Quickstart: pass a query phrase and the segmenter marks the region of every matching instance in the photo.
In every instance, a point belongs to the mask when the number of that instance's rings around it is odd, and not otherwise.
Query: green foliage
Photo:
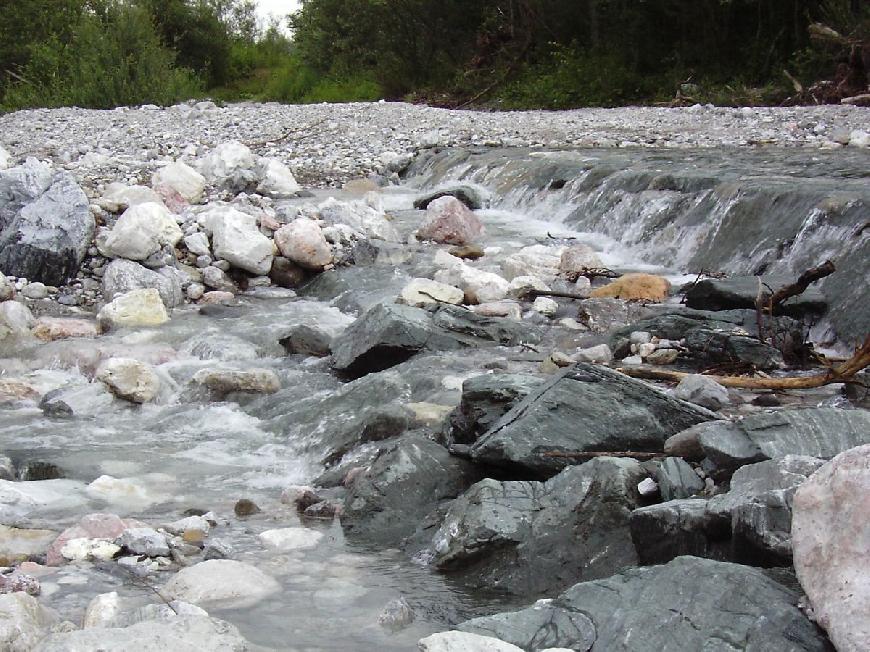
[[[348,77],[321,76],[294,56],[288,60],[284,66],[272,70],[260,99],[304,104],[311,103],[327,102],[331,103],[378,100],[384,96],[381,88],[374,80],[362,76]]]
[[[89,11],[83,11],[72,25],[73,36],[66,42],[54,35],[30,48],[30,60],[22,70],[18,81],[8,88],[3,103],[10,107],[74,105],[97,108],[111,108],[119,105],[149,103],[168,104],[201,92],[201,84],[189,70],[175,67],[173,52],[165,48],[154,30],[147,13],[141,8],[124,4],[108,6],[102,15]]]
[[[498,95],[499,103],[505,108],[525,109],[530,108],[562,109],[581,106],[615,106],[647,97],[652,89],[645,85],[645,80],[634,72],[618,55],[585,51],[574,45],[570,47],[554,44],[549,57],[526,69]]]

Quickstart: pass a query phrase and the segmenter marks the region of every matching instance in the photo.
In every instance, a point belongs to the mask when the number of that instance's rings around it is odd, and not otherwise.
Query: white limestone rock
[[[188,203],[197,204],[203,200],[206,183],[205,177],[182,161],[177,161],[158,170],[152,177],[152,188],[159,192],[167,192],[176,194]]]
[[[199,563],[181,570],[167,582],[161,592],[168,598],[183,600],[201,606],[217,603],[221,606],[240,608],[252,605],[282,589],[276,580],[259,569],[249,564],[231,560],[216,559]]]
[[[130,260],[141,261],[158,252],[164,245],[174,247],[184,235],[171,212],[163,205],[154,202],[134,205],[126,210],[106,237],[97,239],[97,246],[104,256],[112,258],[125,258]]]
[[[160,380],[151,366],[134,359],[129,358],[115,357],[103,362],[97,370],[96,378],[101,381],[118,397],[136,403],[143,403],[154,400],[160,389]]]
[[[414,278],[402,291],[400,297],[401,302],[411,306],[420,307],[442,303],[457,305],[462,303],[464,296],[464,292],[456,287],[424,278]]]
[[[842,453],[816,471],[795,493],[793,504],[792,541],[794,564],[798,578],[811,603],[816,620],[827,632],[838,652],[863,652],[870,649],[870,576],[866,567],[870,552],[870,445],[863,445]]]
[[[208,224],[212,237],[212,250],[215,256],[227,261],[235,267],[256,275],[265,275],[269,273],[273,259],[273,242],[259,231],[255,218],[230,207],[217,207],[208,211],[203,217]]]
[[[113,328],[124,327],[137,327],[158,326],[169,321],[169,315],[157,289],[146,289],[134,290],[118,296],[100,310],[97,315],[98,321],[102,324]]]

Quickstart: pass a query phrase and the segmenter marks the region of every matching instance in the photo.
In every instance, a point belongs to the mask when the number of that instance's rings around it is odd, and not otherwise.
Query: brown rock
[[[261,509],[252,500],[243,498],[237,501],[234,507],[234,513],[239,517],[247,517],[261,512]]]
[[[594,298],[617,298],[625,300],[636,300],[658,302],[664,301],[668,296],[670,289],[670,284],[665,278],[654,275],[638,273],[624,275],[605,286],[592,290],[590,296]]]
[[[470,244],[466,245],[451,247],[448,251],[449,254],[458,258],[470,260],[475,260],[484,256],[484,251],[481,246],[474,244]]]
[[[94,338],[100,336],[101,328],[97,322],[82,319],[66,318],[43,317],[38,319],[32,331],[35,337],[46,342],[64,339],[77,338]]]

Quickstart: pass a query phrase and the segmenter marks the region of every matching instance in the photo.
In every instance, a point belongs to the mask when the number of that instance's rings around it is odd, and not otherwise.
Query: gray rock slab
[[[683,652],[691,650],[743,650],[795,652],[830,652],[830,645],[822,633],[797,607],[799,595],[753,568],[736,564],[683,556],[665,565],[625,570],[609,578],[577,584],[552,601],[514,613],[474,619],[459,625],[460,630],[498,638],[529,651],[555,647],[594,652]]]
[[[628,526],[631,511],[638,506],[637,482],[647,474],[639,463],[632,459],[598,458],[584,464],[568,468],[546,482],[482,480],[452,503],[440,528],[431,541],[436,567],[469,585],[503,590],[525,596],[541,595],[562,589],[579,580],[604,577],[637,562]]]
[[[693,425],[716,418],[711,412],[672,397],[647,384],[601,366],[581,363],[556,375],[552,380],[543,381],[536,389],[504,415],[491,429],[479,437],[471,449],[472,458],[480,462],[551,476],[572,462],[571,454],[592,451],[661,451],[665,440],[672,435]]]

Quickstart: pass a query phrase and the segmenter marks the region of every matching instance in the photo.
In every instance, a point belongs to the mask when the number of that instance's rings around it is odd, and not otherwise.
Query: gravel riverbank
[[[38,156],[66,166],[82,181],[102,176],[115,181],[120,172],[134,178],[174,157],[192,158],[231,138],[244,142],[260,155],[279,158],[292,168],[301,182],[310,185],[332,185],[377,171],[405,155],[431,146],[578,147],[636,147],[672,148],[760,146],[838,148],[845,145],[866,146],[870,143],[870,113],[865,108],[846,106],[779,108],[717,108],[699,105],[686,108],[633,107],[552,112],[541,111],[494,113],[449,110],[399,103],[363,103],[305,106],[245,103],[218,107],[209,101],[163,108],[150,106],[101,111],[72,108],[22,111],[0,116],[0,144],[14,157]]]

